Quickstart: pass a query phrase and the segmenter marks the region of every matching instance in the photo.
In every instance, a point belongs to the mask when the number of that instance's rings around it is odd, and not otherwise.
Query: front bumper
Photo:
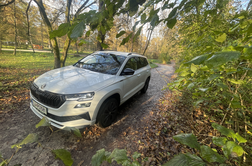
[[[31,95],[31,99],[30,106],[31,110],[40,118],[46,117],[51,125],[57,128],[67,130],[84,128],[85,127],[93,124],[88,111],[85,111],[85,107],[80,113],[80,111],[76,113],[76,111],[69,109],[64,109],[66,106],[64,103],[60,108],[56,109],[55,108],[51,108],[39,102]],[[38,103],[44,107],[46,107],[48,111],[47,114],[45,114],[41,112],[36,108],[33,106],[32,101],[32,100]],[[69,115],[69,112],[74,112],[75,114],[76,115]],[[67,115],[65,116],[59,115],[61,114],[59,113]],[[86,109],[89,110],[90,110],[90,108]],[[77,108],[80,109],[82,108]]]

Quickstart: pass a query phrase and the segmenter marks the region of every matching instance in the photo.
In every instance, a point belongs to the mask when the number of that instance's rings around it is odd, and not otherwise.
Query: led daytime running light
[[[94,92],[90,92],[90,93],[75,94],[71,94],[65,95],[66,99],[67,100],[75,100],[79,101],[88,100],[92,100],[94,96],[95,93]]]

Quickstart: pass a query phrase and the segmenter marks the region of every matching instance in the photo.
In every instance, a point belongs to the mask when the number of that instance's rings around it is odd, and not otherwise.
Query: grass
[[[0,114],[0,121],[2,116],[1,114],[16,111],[24,102],[29,100],[29,87],[31,82],[40,75],[54,68],[54,57],[52,53],[35,53],[17,52],[16,56],[13,55],[13,52],[7,51],[3,51],[0,55]],[[71,55],[67,57],[66,65],[70,65],[74,63],[83,57],[75,57]]]
[[[165,62],[166,63],[163,63],[163,61],[159,59],[149,59],[147,60],[151,63],[152,62],[153,63],[162,64],[171,64],[170,60]]]
[[[157,59],[148,59],[148,60],[150,64],[151,68],[155,68],[159,66],[154,63],[162,64],[160,63],[162,63],[161,60]]]
[[[155,63],[162,64],[162,61],[159,59],[148,59],[149,62],[152,63],[150,62]]]
[[[159,66],[154,63],[150,62],[150,66],[151,68],[155,68]]]
[[[54,63],[54,57],[52,53],[45,53],[17,52],[17,55],[15,56],[14,57],[13,52],[5,51],[3,51],[0,55],[0,68],[16,68],[29,69],[53,69]],[[74,63],[79,59],[82,57],[75,57],[71,55],[67,57],[66,65],[70,65]]]

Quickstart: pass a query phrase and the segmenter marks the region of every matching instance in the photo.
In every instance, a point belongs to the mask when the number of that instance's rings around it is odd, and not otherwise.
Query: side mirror
[[[135,71],[134,70],[130,68],[127,68],[123,70],[121,74],[122,75],[133,75]]]

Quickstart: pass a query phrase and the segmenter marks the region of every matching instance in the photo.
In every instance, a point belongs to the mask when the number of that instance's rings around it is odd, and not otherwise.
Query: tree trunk
[[[13,4],[14,4],[14,37],[15,35],[14,40],[15,43],[14,44],[14,50],[13,55],[16,55],[17,41],[17,33],[16,20],[16,13],[15,0]]]
[[[140,48],[138,52],[140,53],[142,48],[142,34],[140,34]]]
[[[100,42],[98,39],[97,44],[97,51],[103,51],[103,47],[102,47],[101,43],[103,43],[105,38],[105,34],[104,36],[100,30],[98,33],[98,37],[102,40]]]
[[[71,40],[69,38],[67,34],[66,40],[64,44],[63,50],[63,54],[61,58],[61,67],[65,66],[65,62],[67,57],[68,50],[70,45]]]
[[[65,66],[65,62],[67,57],[68,51],[71,41],[71,40],[68,36],[67,34],[66,36],[66,40],[63,47],[63,54],[61,58],[61,67]],[[70,23],[70,9],[72,1],[73,0],[67,0],[67,5],[65,15],[66,23]]]
[[[102,51],[103,49],[102,45],[100,44],[104,42],[105,38],[105,34],[102,34],[101,29],[98,33],[98,39],[99,37],[101,41],[98,40],[97,43],[97,51]],[[104,4],[103,0],[99,0],[99,12],[101,12]],[[102,25],[102,23],[99,24]]]
[[[75,44],[77,53],[79,53],[78,50],[78,45],[76,40]]]
[[[28,14],[30,6],[30,5],[32,1],[33,0],[30,0],[30,2],[28,4],[26,11],[27,27],[28,42],[30,42],[27,44],[30,44],[34,54],[35,52],[35,51],[33,47],[32,37],[31,37],[30,33],[30,29],[29,16],[29,12]]]
[[[147,36],[146,44],[145,45],[144,51],[142,55],[144,55],[148,47],[150,39],[151,39],[152,33],[154,29],[153,27],[149,32]]]
[[[48,30],[48,34],[49,36],[49,32],[52,31],[52,27],[50,22],[46,14],[45,9],[43,5],[43,4],[42,0],[34,0],[34,2],[38,5],[40,13],[41,16]],[[58,44],[55,36],[54,38],[50,39],[52,45],[54,56],[54,68],[60,68],[60,54]]]
[[[41,44],[43,50],[43,23],[41,21]]]
[[[2,32],[0,35],[0,53],[3,51],[1,50],[2,48]]]
[[[132,43],[130,44],[132,44],[131,47],[131,51],[129,52],[133,52],[134,44],[133,40],[134,36],[134,32],[131,38]]]
[[[35,51],[33,47],[33,44],[31,35],[29,35],[29,42],[33,51],[34,54],[35,52]]]
[[[54,68],[60,68],[61,67],[60,60],[60,54],[58,44],[56,38],[54,38],[50,40],[52,44],[52,47],[54,55]]]
[[[48,36],[48,45],[50,46],[47,46],[51,49],[51,53],[53,53],[52,45],[51,42],[49,34]]]
[[[116,39],[115,46],[115,51],[117,51],[117,43],[118,41],[116,37],[115,41]]]

